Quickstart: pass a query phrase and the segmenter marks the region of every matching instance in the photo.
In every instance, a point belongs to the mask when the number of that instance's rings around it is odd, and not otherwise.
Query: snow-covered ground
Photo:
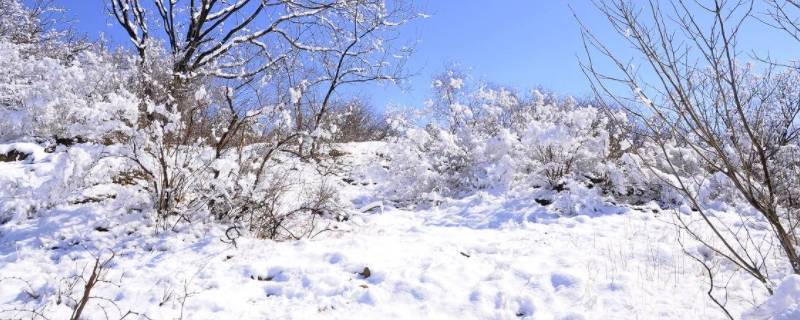
[[[478,194],[416,209],[397,207],[380,197],[381,175],[366,169],[377,160],[375,154],[383,145],[371,142],[346,146],[353,170],[340,185],[341,195],[353,204],[355,214],[336,231],[326,232],[313,239],[285,242],[240,238],[235,246],[224,242],[224,226],[197,223],[183,227],[179,232],[156,233],[139,211],[125,210],[118,204],[135,195],[118,193],[116,199],[91,203],[58,205],[23,220],[18,213],[0,226],[0,318],[30,318],[42,315],[50,319],[68,319],[73,305],[83,292],[82,281],[71,287],[76,276],[88,277],[96,257],[103,261],[114,254],[84,313],[88,319],[178,319],[517,319],[721,319],[725,317],[707,296],[708,282],[702,267],[682,253],[671,213],[654,206],[628,207],[622,206],[599,212],[565,217],[536,202],[533,193]],[[0,163],[0,202],[17,205],[33,195],[10,194],[21,183],[42,184],[59,169],[54,164],[63,154],[39,154],[29,161]],[[727,307],[736,317],[766,299],[759,284],[739,274],[727,279]],[[790,310],[786,319],[796,316],[799,281],[784,283],[785,299],[771,301],[766,307]],[[752,310],[748,315],[758,320],[769,316]],[[118,192],[111,186],[106,186],[108,193]]]

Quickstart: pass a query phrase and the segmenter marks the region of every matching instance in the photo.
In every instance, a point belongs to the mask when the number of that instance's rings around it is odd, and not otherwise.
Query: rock
[[[6,162],[23,161],[27,159],[30,155],[29,153],[25,153],[15,149],[12,149],[5,153],[0,153],[0,162]]]
[[[365,279],[370,277],[371,276],[371,272],[369,268],[368,267],[364,267],[363,271],[359,273],[357,273]]]

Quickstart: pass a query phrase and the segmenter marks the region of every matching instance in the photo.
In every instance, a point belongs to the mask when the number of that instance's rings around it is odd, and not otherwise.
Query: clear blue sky
[[[407,91],[392,87],[374,85],[354,89],[371,100],[376,108],[381,109],[388,104],[418,106],[429,97],[431,77],[443,71],[448,64],[456,64],[469,71],[473,77],[522,89],[528,89],[540,86],[565,94],[581,96],[590,94],[590,90],[577,62],[582,49],[579,30],[568,6],[572,6],[586,23],[603,39],[609,39],[609,45],[623,45],[618,39],[609,33],[606,23],[588,0],[495,0],[491,1],[467,0],[418,0],[421,11],[432,16],[426,19],[417,20],[403,28],[401,35],[403,41],[420,40],[409,63],[409,69],[418,73],[409,82]],[[112,18],[106,15],[104,0],[55,0],[57,5],[68,10],[70,16],[77,20],[76,26],[91,37],[97,37],[101,32],[113,43],[125,43],[124,35]],[[746,29],[741,39],[747,51],[755,50],[759,54],[769,53],[780,58],[797,57],[798,46],[781,33],[756,24]]]

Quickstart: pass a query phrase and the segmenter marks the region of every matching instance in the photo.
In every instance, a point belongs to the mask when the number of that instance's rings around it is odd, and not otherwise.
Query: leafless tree
[[[754,208],[769,225],[787,265],[800,275],[800,258],[797,251],[797,227],[798,209],[793,194],[798,186],[796,161],[786,162],[786,153],[796,152],[798,141],[798,117],[800,97],[797,69],[766,65],[762,73],[742,58],[739,33],[751,23],[756,1],[737,0],[646,2],[611,0],[594,3],[610,25],[633,49],[636,59],[625,59],[620,51],[610,47],[593,33],[588,26],[580,23],[587,56],[581,67],[607,105],[616,105],[626,110],[638,127],[639,138],[653,145],[660,154],[652,155],[636,152],[648,171],[679,192],[699,215],[700,221],[693,221],[687,216],[677,215],[679,224],[692,238],[763,283],[770,294],[773,288],[766,258],[772,242],[767,239],[755,239],[745,221],[750,218],[741,214],[742,225],[730,225],[717,218],[705,209],[697,191],[707,175],[693,175],[685,173],[679,160],[683,155],[697,158],[706,173],[724,175],[733,187],[738,197]],[[604,63],[612,66],[613,72],[599,67]],[[701,234],[699,229],[710,230],[711,237]],[[665,165],[659,166],[653,157],[664,160]],[[778,25],[788,28],[785,20],[777,20]],[[667,150],[671,144],[681,148]]]

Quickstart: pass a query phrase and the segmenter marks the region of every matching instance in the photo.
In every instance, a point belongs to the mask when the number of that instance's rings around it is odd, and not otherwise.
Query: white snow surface
[[[785,278],[775,291],[774,295],[767,299],[764,303],[753,309],[743,314],[743,319],[762,319],[789,320],[800,319],[800,276],[796,275],[790,275]]]
[[[483,193],[412,209],[378,198],[385,175],[369,164],[379,163],[375,153],[388,147],[381,143],[368,142],[341,146],[349,153],[352,183],[341,183],[341,195],[352,203],[353,217],[338,231],[327,232],[313,239],[285,242],[240,238],[236,247],[222,241],[225,226],[200,223],[184,227],[180,231],[156,233],[142,213],[118,202],[139,200],[133,195],[120,192],[115,186],[94,186],[94,192],[118,193],[117,199],[85,204],[60,204],[28,217],[18,211],[0,221],[0,318],[36,318],[32,311],[52,319],[69,319],[73,302],[63,296],[81,296],[81,286],[68,290],[69,279],[79,274],[87,278],[96,257],[115,256],[84,313],[86,319],[117,319],[130,312],[125,319],[624,319],[724,319],[724,314],[706,296],[708,282],[701,266],[684,255],[677,241],[671,213],[652,205],[638,207],[612,206],[602,211],[568,216],[559,215],[535,201],[535,193]],[[741,275],[729,280],[727,306],[734,315],[744,314],[751,319],[765,319],[776,313],[776,319],[797,319],[800,278],[790,277],[766,303],[760,285]],[[55,175],[61,151],[45,156],[36,155],[36,161],[0,163],[0,202],[10,203],[27,195],[10,194],[11,185],[31,180],[43,186],[43,176]],[[362,274],[369,267],[369,277]]]

